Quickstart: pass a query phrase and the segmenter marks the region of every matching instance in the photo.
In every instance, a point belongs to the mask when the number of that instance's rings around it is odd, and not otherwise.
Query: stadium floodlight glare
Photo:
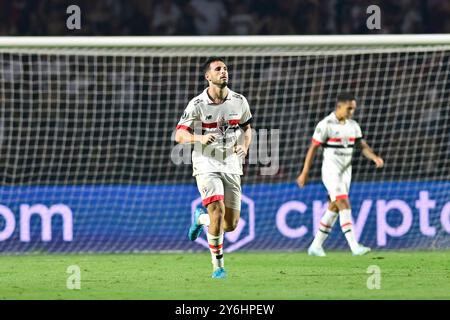
[[[198,197],[189,165],[177,165],[170,159],[175,126],[187,103],[206,86],[200,67],[208,55],[224,56],[229,68],[231,89],[247,96],[253,114],[255,131],[279,129],[279,170],[273,175],[261,174],[262,164],[245,165],[244,194],[254,202],[255,221],[249,221],[248,209],[243,207],[243,227],[226,241],[236,242],[248,235],[250,225],[254,230],[253,238],[239,249],[274,250],[304,250],[310,243],[327,200],[320,179],[320,154],[310,173],[310,186],[301,190],[294,186],[316,123],[334,110],[336,95],[343,91],[353,91],[359,103],[354,117],[360,124],[367,140],[387,162],[381,171],[356,152],[354,158],[351,196],[357,233],[361,241],[374,248],[448,248],[450,244],[450,144],[450,35],[358,35],[354,36],[225,36],[203,37],[0,37],[0,160],[2,209],[0,213],[0,251],[7,252],[38,250],[59,251],[90,251],[203,250],[197,243],[187,243],[186,233],[191,220],[191,205]],[[327,240],[327,248],[344,248],[347,244],[338,229]],[[27,212],[27,226],[19,223],[25,208],[42,208],[42,213]],[[40,237],[42,226],[39,216],[46,217],[46,235]],[[48,208],[60,208],[64,205],[64,215]]]

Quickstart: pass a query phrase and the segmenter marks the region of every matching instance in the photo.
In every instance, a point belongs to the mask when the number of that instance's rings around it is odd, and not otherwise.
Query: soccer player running
[[[200,235],[203,226],[208,226],[207,237],[211,253],[213,268],[212,278],[226,278],[227,274],[224,268],[223,246],[224,232],[231,232],[236,228],[240,217],[241,199],[241,189],[242,161],[246,157],[251,141],[251,124],[252,117],[248,103],[245,97],[233,91],[228,88],[228,69],[223,59],[218,57],[209,57],[203,66],[204,75],[209,85],[204,91],[189,102],[178,124],[175,138],[176,142],[194,144],[194,149],[192,153],[193,175],[196,179],[198,189],[201,195],[203,206],[207,208],[207,213],[202,209],[197,209],[194,215],[194,220],[188,232],[189,239],[193,241]],[[197,123],[201,123],[201,132],[197,131]]]
[[[369,252],[370,248],[363,246],[356,241],[352,225],[351,210],[348,194],[350,187],[352,171],[351,163],[354,146],[361,148],[363,155],[374,162],[377,168],[383,167],[384,163],[383,159],[376,155],[363,138],[360,126],[356,121],[351,119],[356,108],[356,99],[351,93],[343,93],[337,96],[336,110],[320,121],[316,126],[311,145],[307,153],[302,171],[297,180],[297,184],[302,188],[306,185],[310,169],[316,152],[319,147],[323,146],[322,180],[328,192],[329,200],[328,208],[320,221],[319,230],[308,250],[308,255],[319,256],[326,256],[322,246],[336,221],[339,215],[341,229],[344,234],[351,249],[353,255],[363,255]]]

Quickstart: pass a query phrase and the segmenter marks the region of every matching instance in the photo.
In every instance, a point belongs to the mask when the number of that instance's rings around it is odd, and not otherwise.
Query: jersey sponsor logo
[[[207,120],[211,120],[212,119],[212,115],[207,115],[205,119]]]
[[[235,98],[241,99],[242,100],[243,99],[241,95],[237,94],[233,94],[231,95]]]
[[[181,118],[183,119],[187,119],[188,115],[186,111],[185,111],[182,116]]]
[[[345,152],[337,150],[334,151],[334,154],[337,156],[352,156],[353,154],[353,150],[352,148],[350,152]]]

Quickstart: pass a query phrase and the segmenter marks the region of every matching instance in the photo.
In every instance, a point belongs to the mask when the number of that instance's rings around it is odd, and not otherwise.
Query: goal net
[[[230,88],[247,97],[253,116],[253,143],[244,168],[242,213],[238,228],[225,236],[224,250],[304,250],[311,243],[327,204],[327,194],[320,177],[321,151],[315,158],[308,185],[303,189],[296,187],[295,180],[301,169],[316,124],[334,110],[336,95],[343,91],[352,91],[357,98],[358,106],[354,118],[359,122],[366,140],[385,161],[385,167],[380,170],[355,149],[350,197],[356,234],[360,242],[375,249],[449,249],[450,240],[450,36],[428,36],[396,37],[385,36],[343,37],[300,37],[128,38],[0,39],[0,195],[0,252],[112,252],[202,250],[206,243],[204,234],[195,242],[188,241],[187,234],[193,212],[201,203],[190,163],[189,149],[174,142],[175,127],[188,102],[206,87],[200,66],[209,55],[225,57],[230,73]],[[345,239],[337,223],[324,246],[329,249],[346,249]]]

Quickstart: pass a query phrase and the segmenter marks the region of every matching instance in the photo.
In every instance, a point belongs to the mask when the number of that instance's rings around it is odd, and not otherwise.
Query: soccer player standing
[[[228,72],[227,67],[223,59],[218,57],[209,57],[203,66],[204,74],[209,86],[200,94],[190,101],[178,124],[175,139],[179,143],[189,143],[195,145],[192,153],[193,175],[196,179],[198,189],[201,195],[203,206],[207,208],[207,214],[201,209],[196,210],[193,223],[190,228],[188,234],[189,239],[193,241],[198,237],[204,225],[208,226],[207,237],[212,258],[213,270],[212,278],[225,278],[227,274],[224,268],[223,247],[224,232],[233,231],[237,226],[240,217],[241,199],[241,189],[242,161],[246,157],[251,141],[251,129],[250,125],[252,117],[248,103],[245,97],[233,91],[228,88]],[[198,132],[196,123],[201,125],[200,132]]]
[[[359,124],[351,119],[356,108],[356,101],[353,95],[349,93],[342,93],[337,98],[336,110],[320,121],[316,126],[311,145],[307,153],[302,171],[297,180],[297,184],[302,188],[307,184],[308,174],[318,147],[323,147],[322,180],[328,192],[329,198],[328,209],[320,220],[319,230],[308,250],[308,255],[321,256],[326,256],[322,246],[339,215],[341,228],[354,255],[363,255],[370,251],[370,248],[361,245],[356,241],[352,225],[351,210],[348,194],[350,187],[352,171],[351,161],[354,147],[359,147],[365,157],[373,161],[378,169],[384,166],[384,160],[376,155],[363,138]]]

